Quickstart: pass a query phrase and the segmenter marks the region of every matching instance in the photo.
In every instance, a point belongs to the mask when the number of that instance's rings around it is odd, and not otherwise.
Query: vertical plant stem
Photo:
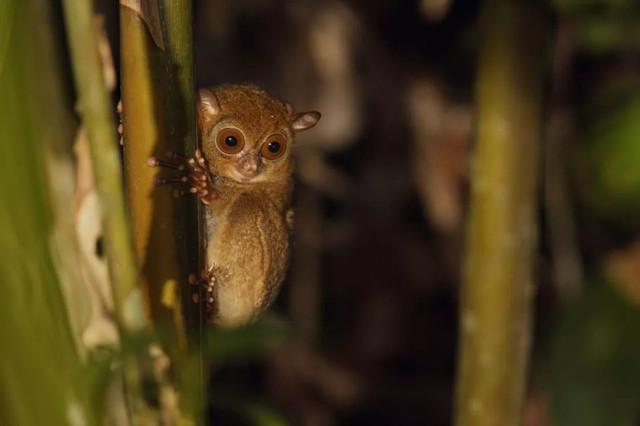
[[[575,36],[569,23],[562,19],[558,22],[553,44],[550,105],[545,131],[544,186],[544,194],[547,222],[547,234],[551,255],[551,263],[555,288],[560,300],[566,302],[572,300],[580,291],[583,279],[583,271],[576,236],[576,227],[568,181],[568,160],[571,155],[572,143],[575,137],[574,119],[569,102],[569,94],[571,79],[569,74],[575,54]]]
[[[168,150],[191,156],[195,150],[196,140],[193,64],[192,17],[190,0],[160,0],[156,21],[150,14],[146,19],[152,26],[163,29],[161,46],[156,44],[145,22],[138,13],[122,5],[120,11],[121,33],[121,85],[125,147],[124,152],[126,191],[133,232],[135,250],[142,274],[141,279],[153,322],[163,333],[181,390],[181,404],[183,411],[198,418],[203,397],[203,377],[202,364],[198,355],[202,324],[200,306],[192,302],[192,291],[187,284],[188,274],[199,272],[198,214],[194,197],[173,198],[171,187],[158,187],[153,183],[157,173],[169,176],[173,172],[146,167],[149,156],[163,157]]]
[[[165,0],[162,16],[167,34],[166,70],[170,84],[167,90],[168,138],[176,140],[171,143],[188,156],[193,156],[196,149],[197,132],[195,114],[195,91],[193,59],[192,0]],[[199,218],[203,216],[197,212],[198,205],[193,196],[176,203],[177,210],[176,225],[182,232],[177,235],[178,239],[176,243],[179,247],[179,260],[184,274],[200,270],[202,266],[199,261],[204,250],[200,245],[201,240],[198,236],[201,225]],[[199,346],[200,330],[203,318],[198,305],[192,302],[192,292],[188,286],[180,286],[185,312],[185,324],[195,346]]]
[[[104,79],[98,44],[98,34],[91,3],[83,0],[65,0],[63,4],[72,62],[78,97],[77,107],[88,135],[96,185],[100,197],[104,226],[104,237],[118,325],[126,338],[149,330],[149,323],[145,310],[140,289],[137,285],[137,269],[134,261],[132,244],[125,210],[120,163],[117,147],[114,120]],[[159,417],[157,410],[146,403],[142,388],[144,380],[141,370],[148,370],[151,361],[147,352],[135,359],[127,355],[124,359],[124,376],[132,422],[136,424],[146,424],[156,422]],[[149,374],[145,372],[145,379],[150,378]]]
[[[89,138],[96,185],[100,196],[103,215],[106,249],[116,309],[120,325],[130,332],[136,332],[146,329],[147,323],[141,297],[136,281],[137,274],[123,198],[121,171],[114,126],[115,122],[103,76],[101,60],[99,55],[97,27],[94,18],[91,3],[83,0],[64,0],[65,19],[71,51],[71,56],[78,96],[77,109],[81,116]]]
[[[533,285],[533,269],[537,233],[536,216],[539,169],[538,162],[541,131],[541,124],[543,36],[541,23],[517,1],[495,0],[487,3],[483,23],[484,37],[479,54],[479,67],[477,81],[477,137],[471,177],[471,201],[461,298],[460,333],[455,422],[457,426],[520,425],[527,374],[528,354],[530,344]]]
[[[162,14],[167,32],[167,50],[170,67],[168,71],[171,81],[176,83],[169,85],[168,97],[169,125],[169,134],[176,138],[186,156],[193,156],[197,146],[197,129],[195,113],[195,83],[193,37],[193,9],[192,0],[166,0]],[[179,280],[184,318],[184,325],[190,347],[177,361],[181,364],[180,387],[185,396],[183,403],[191,405],[184,410],[194,414],[202,423],[206,382],[206,374],[200,348],[204,346],[203,340],[207,334],[202,331],[206,326],[201,305],[194,303],[192,298],[193,290],[183,280]],[[192,197],[177,203],[176,227],[182,230],[176,242],[180,250],[179,260],[183,277],[190,273],[202,270],[204,266],[204,240],[198,237],[204,233],[203,212],[199,203]]]

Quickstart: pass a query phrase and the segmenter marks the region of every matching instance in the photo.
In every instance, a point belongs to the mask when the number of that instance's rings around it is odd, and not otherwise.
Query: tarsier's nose
[[[248,178],[254,177],[258,174],[259,168],[259,158],[257,154],[253,153],[248,153],[240,158],[238,162],[237,168],[240,173],[244,176]]]

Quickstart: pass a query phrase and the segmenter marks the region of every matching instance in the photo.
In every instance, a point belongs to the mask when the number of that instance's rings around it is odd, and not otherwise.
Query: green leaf
[[[285,339],[291,335],[291,329],[287,324],[279,320],[272,318],[264,318],[257,322],[242,327],[226,329],[215,329],[207,339],[206,358],[212,360],[217,366],[231,361],[235,362],[251,360],[259,358],[269,351],[282,343]]]
[[[250,423],[256,426],[286,426],[288,423],[281,413],[269,405],[265,404],[255,403],[246,406],[244,411],[246,415],[250,420]]]
[[[0,304],[0,425],[39,425],[94,424],[93,414],[88,408],[87,396],[82,390],[83,377],[62,294],[61,283],[55,268],[51,246],[53,226],[45,157],[50,144],[66,135],[61,129],[70,118],[63,98],[47,96],[62,83],[56,63],[50,61],[55,54],[43,40],[55,38],[49,22],[49,5],[42,0],[2,0],[0,8],[0,53],[4,58],[0,73],[0,190],[3,199],[0,205],[0,281],[2,292]],[[45,129],[58,129],[53,134]]]
[[[556,426],[631,426],[637,424],[640,406],[640,342],[638,331],[640,327],[640,310],[626,302],[609,286],[600,283],[587,286],[582,297],[566,309],[551,340],[548,367],[552,423]]]
[[[580,177],[579,188],[585,201],[598,215],[613,222],[620,222],[635,227],[640,225],[640,142],[640,91],[636,90],[624,100],[610,103],[607,109],[603,109],[586,132],[584,145],[578,155],[576,165]]]

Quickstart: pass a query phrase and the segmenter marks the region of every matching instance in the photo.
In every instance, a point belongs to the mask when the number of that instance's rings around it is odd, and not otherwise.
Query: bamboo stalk
[[[198,237],[204,234],[204,214],[199,203],[193,197],[177,203],[176,227],[181,231],[176,236],[180,254],[178,258],[183,279],[179,280],[184,320],[184,324],[190,348],[176,360],[181,366],[179,378],[179,386],[184,395],[183,401],[184,411],[193,414],[199,423],[203,423],[203,409],[205,405],[206,373],[205,363],[202,357],[206,336],[206,320],[201,305],[193,303],[192,290],[183,282],[188,273],[204,269],[204,238]],[[193,38],[193,9],[192,0],[165,0],[163,15],[168,37],[167,44],[169,62],[170,80],[178,84],[169,84],[168,99],[168,108],[170,113],[169,134],[177,137],[180,148],[187,156],[193,156],[197,147],[197,129],[195,111],[195,80]]]
[[[151,14],[144,19],[133,9],[121,6],[120,14],[121,32],[121,87],[125,146],[124,155],[126,190],[136,253],[141,270],[141,280],[153,322],[163,333],[181,392],[180,403],[185,413],[198,419],[201,411],[204,391],[204,373],[199,353],[203,317],[199,306],[192,301],[192,291],[187,284],[187,275],[199,271],[198,215],[195,198],[191,197],[174,199],[171,188],[158,187],[153,183],[157,172],[166,176],[172,173],[146,167],[147,160],[152,155],[162,157],[167,149],[192,156],[196,145],[196,133],[193,66],[192,16],[190,0],[168,0],[161,3],[156,22]],[[153,26],[166,30],[161,35],[163,43],[159,46],[146,25],[148,21]]]
[[[533,267],[537,233],[536,220],[539,148],[541,131],[542,65],[543,50],[540,22],[516,1],[497,0],[487,3],[483,19],[484,39],[481,46],[477,82],[477,139],[471,177],[471,201],[461,298],[460,333],[455,422],[459,426],[518,425],[521,421],[531,335],[531,310],[533,290]]]
[[[113,292],[115,311],[124,341],[123,373],[132,424],[156,424],[164,413],[147,403],[142,387],[145,382],[155,382],[161,392],[164,384],[158,374],[152,375],[153,358],[146,346],[133,357],[128,351],[131,338],[150,331],[150,324],[146,314],[141,291],[137,283],[137,269],[125,210],[120,163],[114,126],[115,122],[103,76],[98,44],[99,40],[91,2],[80,0],[64,0],[65,21],[71,52],[71,57],[78,97],[77,107],[88,135],[95,181],[100,198],[103,217],[105,246]]]
[[[189,156],[193,156],[197,145],[197,133],[195,113],[195,80],[193,63],[192,0],[166,0],[162,14],[167,33],[167,70],[170,83],[167,87],[168,137],[171,141],[175,139],[173,145]],[[179,261],[183,278],[182,283],[186,274],[203,269],[202,261],[204,252],[203,239],[198,238],[203,225],[201,219],[204,215],[199,212],[200,206],[193,196],[177,202],[176,227],[182,232],[178,232],[176,244],[179,248]],[[185,325],[193,347],[199,349],[203,319],[199,305],[193,303],[191,289],[184,285],[180,287],[185,313]]]
[[[167,53],[155,45],[142,20],[134,11],[126,7],[121,7],[121,46],[123,119],[125,138],[124,158],[127,199],[132,223],[135,250],[142,272],[142,279],[152,318],[162,323],[173,324],[174,334],[172,338],[181,350],[186,349],[186,328],[179,304],[172,304],[162,297],[183,288],[188,274],[197,271],[198,245],[195,202],[192,198],[174,199],[170,188],[157,187],[154,183],[157,170],[146,166],[148,158],[153,155],[161,157],[169,149],[189,155],[195,148],[195,130],[192,65],[184,63],[193,57],[184,53],[172,58],[173,44],[182,41],[168,37]],[[166,18],[166,26],[171,30],[173,19],[185,19],[191,16],[183,14]],[[197,306],[190,302],[186,307],[196,307],[189,312],[191,317],[199,317]],[[166,4],[165,15],[174,10]],[[180,8],[190,9],[183,3]],[[185,50],[191,49],[187,43]]]
[[[140,332],[148,327],[140,292],[136,284],[137,269],[135,265],[127,218],[125,211],[119,155],[117,149],[113,115],[103,77],[101,60],[99,55],[97,30],[93,15],[91,3],[83,0],[64,0],[65,19],[71,51],[71,56],[78,95],[78,109],[88,134],[96,183],[102,205],[105,235],[105,244],[114,296],[114,302],[120,325],[130,332]]]

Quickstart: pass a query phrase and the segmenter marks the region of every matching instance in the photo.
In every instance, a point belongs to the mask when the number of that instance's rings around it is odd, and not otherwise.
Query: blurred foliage
[[[238,328],[224,328],[216,329],[208,335],[206,352],[207,358],[213,360],[216,366],[220,366],[230,362],[241,362],[256,359],[262,357],[271,350],[284,342],[286,338],[291,336],[290,324],[274,318],[267,317],[255,323]]]
[[[65,424],[93,424],[98,411],[89,408],[92,395],[89,385],[95,380],[102,380],[98,369],[88,376],[78,356],[63,300],[60,282],[54,266],[51,241],[54,221],[48,190],[45,154],[57,138],[65,137],[64,126],[70,126],[67,99],[50,96],[52,88],[62,84],[60,69],[49,43],[52,29],[48,6],[45,1],[4,0],[0,6],[0,155],[0,192],[3,196],[0,211],[0,282],[3,290],[0,299],[0,347],[4,348],[0,360],[0,423],[8,425]]]
[[[255,323],[238,328],[212,330],[207,339],[206,358],[214,363],[211,367],[213,374],[211,380],[209,396],[209,402],[215,413],[211,420],[213,424],[226,424],[266,426],[277,426],[289,424],[282,413],[262,394],[256,390],[249,391],[233,373],[230,377],[229,372],[236,372],[239,365],[245,372],[247,367],[267,358],[272,351],[292,337],[292,330],[289,323],[273,317],[266,317]]]
[[[245,398],[233,392],[229,393],[227,388],[220,388],[219,392],[227,394],[226,398],[220,394],[216,395],[216,389],[213,390],[212,406],[216,412],[216,416],[212,419],[212,424],[232,424],[236,426],[283,426],[291,424],[284,414],[272,405],[266,398],[256,399]]]
[[[561,16],[570,17],[576,25],[577,34],[583,47],[595,53],[607,53],[631,48],[640,49],[640,3],[634,0],[554,0],[554,4]]]
[[[600,113],[593,122],[589,124],[585,131],[584,143],[580,148],[579,155],[576,161],[579,177],[579,189],[595,212],[602,217],[618,224],[638,226],[640,214],[640,146],[638,139],[640,132],[640,91],[634,90],[624,101],[614,100],[606,103],[607,108],[599,108]]]
[[[247,416],[251,419],[251,423],[257,426],[284,426],[289,424],[283,416],[271,407],[260,404],[253,404],[246,407]]]
[[[561,314],[550,341],[548,370],[550,389],[550,403],[553,426],[630,426],[638,424],[640,410],[640,340],[637,333],[640,328],[640,310],[626,301],[609,286],[599,281],[586,286],[584,293]]]

